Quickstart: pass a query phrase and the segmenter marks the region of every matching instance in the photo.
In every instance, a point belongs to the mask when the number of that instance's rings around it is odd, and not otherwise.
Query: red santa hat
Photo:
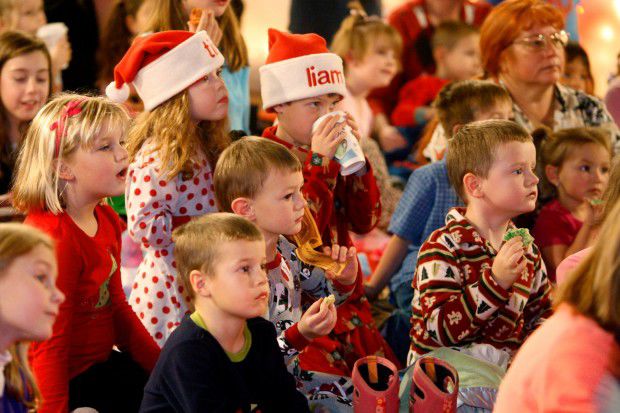
[[[328,51],[325,39],[316,34],[290,34],[273,29],[269,29],[269,53],[265,65],[259,68],[263,109],[269,109],[276,105],[302,99],[334,93],[344,96],[346,93],[346,89],[342,59],[337,55]]]
[[[151,110],[188,87],[202,77],[222,66],[224,62],[224,58],[205,31],[194,33],[186,31],[165,31],[136,38],[129,49],[114,70],[114,81],[106,87],[106,94],[111,100],[122,103],[130,96],[128,83],[132,83],[143,102],[146,110]]]

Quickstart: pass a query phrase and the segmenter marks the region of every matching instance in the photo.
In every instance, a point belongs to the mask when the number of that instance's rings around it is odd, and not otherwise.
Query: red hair
[[[497,76],[503,51],[511,45],[521,31],[528,30],[534,26],[552,26],[558,30],[564,28],[565,22],[561,10],[543,0],[506,0],[494,8],[486,18],[480,30],[480,43],[482,64],[487,76]]]

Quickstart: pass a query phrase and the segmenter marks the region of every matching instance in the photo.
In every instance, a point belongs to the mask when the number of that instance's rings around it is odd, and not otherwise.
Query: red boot
[[[354,387],[353,408],[355,413],[397,413],[399,409],[399,378],[397,369],[395,365],[387,359],[376,356],[367,356],[356,361],[353,369],[352,380]]]
[[[458,383],[458,373],[451,365],[444,361],[433,357],[422,357],[415,363],[410,394],[409,409],[410,413],[438,412],[445,413],[456,413],[457,409]]]

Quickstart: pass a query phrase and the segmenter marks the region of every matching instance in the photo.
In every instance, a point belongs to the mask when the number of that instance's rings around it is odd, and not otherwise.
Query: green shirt
[[[251,347],[252,342],[252,338],[249,328],[248,330],[247,323],[244,327],[244,344],[239,352],[233,353],[224,350],[227,355],[232,362],[240,362],[244,360],[248,353]],[[209,331],[199,313],[196,311],[190,315],[191,320],[199,327],[207,331]]]

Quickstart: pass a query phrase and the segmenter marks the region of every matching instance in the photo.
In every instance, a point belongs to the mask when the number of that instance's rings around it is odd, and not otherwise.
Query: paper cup
[[[341,176],[347,176],[355,173],[365,166],[365,158],[362,150],[357,138],[353,135],[351,127],[346,124],[342,130],[344,136],[335,153],[334,158],[341,166]],[[334,111],[326,114],[317,119],[312,126],[313,134],[326,117],[337,115],[335,116],[339,116],[337,123],[341,123],[346,121],[346,114],[342,111]]]
[[[61,39],[67,35],[68,31],[68,27],[64,23],[60,22],[46,24],[37,30],[37,36],[44,41],[50,51]]]

